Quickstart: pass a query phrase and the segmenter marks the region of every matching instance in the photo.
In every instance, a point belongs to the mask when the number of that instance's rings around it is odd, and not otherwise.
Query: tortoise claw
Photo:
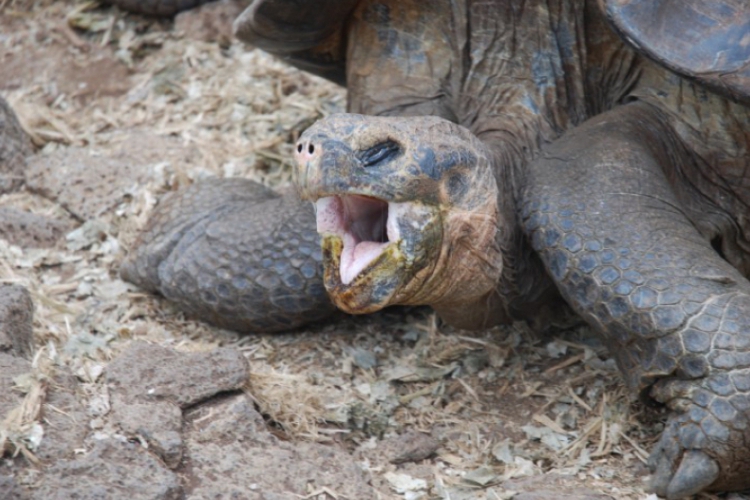
[[[648,464],[653,473],[651,484],[652,491],[661,497],[665,497],[671,500],[688,497],[704,490],[716,482],[720,475],[720,469],[718,463],[703,451],[692,449],[686,449],[679,443],[685,439],[680,439],[680,421],[671,421],[664,432],[660,441],[653,451]]]
[[[666,492],[666,496],[669,500],[682,498],[696,494],[705,489],[715,482],[719,476],[720,471],[717,462],[701,451],[687,451],[684,456],[676,472],[669,483]]]
[[[673,456],[675,450],[660,446],[653,453],[649,464],[653,472],[651,488],[656,494],[671,500],[688,497],[706,489],[718,479],[720,471],[717,462],[701,451],[690,450],[685,452],[676,472],[672,473],[672,465],[675,461]]]
[[[652,472],[651,485],[651,490],[658,495],[662,497],[666,496],[668,487],[673,476],[674,467],[679,457],[680,452],[680,448],[676,441],[670,434],[666,428],[659,441],[652,452],[649,458],[648,466]]]

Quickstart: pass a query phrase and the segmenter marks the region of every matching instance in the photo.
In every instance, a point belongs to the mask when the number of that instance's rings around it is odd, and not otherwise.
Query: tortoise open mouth
[[[390,203],[376,198],[362,195],[341,195],[319,198],[316,203],[317,230],[322,236],[331,235],[341,238],[343,245],[339,259],[339,272],[341,283],[349,286],[356,278],[381,257],[388,247],[399,242],[400,236],[397,221],[397,210],[393,210]]]

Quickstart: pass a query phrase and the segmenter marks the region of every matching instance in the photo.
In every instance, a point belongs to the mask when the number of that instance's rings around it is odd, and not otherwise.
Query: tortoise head
[[[378,117],[338,113],[320,121],[304,132],[296,146],[297,178],[302,197],[313,201],[316,207],[317,229],[322,238],[326,288],[336,306],[350,313],[369,313],[390,305],[434,305],[467,301],[484,296],[496,287],[502,268],[502,254],[497,243],[500,220],[498,209],[498,188],[492,171],[489,151],[467,129],[443,119],[434,117]]]

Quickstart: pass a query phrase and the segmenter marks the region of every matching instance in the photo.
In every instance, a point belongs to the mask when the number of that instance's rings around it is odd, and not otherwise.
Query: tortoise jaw
[[[401,294],[413,279],[413,275],[424,263],[423,249],[429,248],[424,239],[435,233],[431,228],[434,221],[432,210],[417,203],[398,203],[358,194],[346,194],[322,197],[315,202],[318,233],[322,236],[324,267],[324,284],[333,301],[340,309],[353,314],[370,313],[399,302]]]
[[[384,253],[390,244],[398,244],[400,237],[395,214],[390,209],[390,203],[372,197],[360,195],[341,195],[321,198],[315,203],[318,234],[324,237],[331,236],[338,237],[342,243],[338,267],[341,284],[348,285]]]

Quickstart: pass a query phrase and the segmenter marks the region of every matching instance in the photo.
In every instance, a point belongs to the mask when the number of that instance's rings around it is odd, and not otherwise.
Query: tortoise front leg
[[[190,315],[220,326],[242,332],[268,332],[287,331],[330,316],[335,310],[323,287],[321,248],[312,206],[295,196],[282,197],[261,185],[242,178],[207,179],[165,197],[156,208],[121,268],[122,278],[149,291],[160,293]]]
[[[646,105],[639,103],[621,107],[590,120],[555,142],[530,167],[528,180],[522,191],[521,216],[524,229],[565,299],[606,340],[628,384],[674,411],[650,459],[655,492],[669,498],[679,498],[705,490],[736,490],[750,487],[750,315],[750,282],[720,257],[685,216],[664,172],[674,173],[687,166],[688,155],[660,114]]]

